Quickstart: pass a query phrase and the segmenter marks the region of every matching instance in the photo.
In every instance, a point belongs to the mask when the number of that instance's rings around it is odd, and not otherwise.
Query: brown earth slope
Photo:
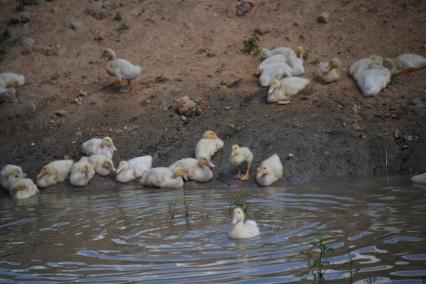
[[[413,52],[426,55],[426,2],[410,0],[377,1],[351,0],[340,1],[282,0],[255,1],[252,10],[242,17],[235,16],[235,1],[192,0],[170,1],[143,0],[135,1],[41,0],[39,6],[26,6],[24,10],[32,14],[31,22],[8,27],[8,37],[4,42],[6,52],[0,66],[0,71],[12,71],[24,74],[28,83],[18,90],[18,102],[5,102],[0,105],[0,166],[9,163],[20,164],[31,177],[48,161],[66,156],[78,158],[80,143],[93,136],[111,135],[119,149],[115,157],[116,161],[142,154],[154,154],[154,165],[166,165],[181,157],[191,156],[196,142],[204,130],[215,129],[225,140],[225,150],[215,158],[217,182],[231,181],[231,170],[227,162],[231,144],[236,143],[252,147],[256,163],[276,151],[283,159],[286,179],[320,178],[326,176],[359,176],[415,173],[426,170],[426,69],[394,77],[390,86],[377,97],[365,99],[347,74],[348,65],[358,59],[373,53],[391,57],[403,52]],[[308,51],[305,67],[307,77],[313,80],[314,62],[338,56],[345,66],[345,74],[341,80],[331,85],[323,85],[314,81],[308,89],[294,99],[290,105],[281,106],[265,104],[266,89],[260,89],[254,74],[260,59],[241,53],[242,44],[256,29],[267,33],[259,36],[261,47],[302,46]],[[105,72],[101,52],[105,47],[112,47],[122,57],[142,65],[145,70],[131,93],[121,94],[116,90],[104,87],[111,79]],[[174,101],[184,95],[201,100],[205,108],[199,116],[183,118],[174,111]],[[11,16],[15,14],[15,1],[0,0],[0,24],[5,30]],[[330,13],[329,23],[324,24],[317,21],[322,10]],[[25,36],[33,38],[35,43],[23,45]],[[65,116],[54,115],[60,109],[67,111]]]

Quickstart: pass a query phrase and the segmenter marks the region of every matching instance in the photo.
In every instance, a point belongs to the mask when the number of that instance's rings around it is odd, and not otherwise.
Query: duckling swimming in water
[[[245,220],[245,215],[242,209],[238,207],[233,210],[233,215],[232,224],[234,225],[230,232],[228,234],[230,238],[252,238],[258,236],[260,233],[256,222],[252,220]]]

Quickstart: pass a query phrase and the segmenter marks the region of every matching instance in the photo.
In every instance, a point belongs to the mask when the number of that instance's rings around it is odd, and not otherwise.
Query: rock
[[[35,42],[33,38],[29,36],[22,36],[20,39],[21,44],[25,47],[30,48],[34,45],[34,41]]]
[[[328,23],[329,19],[329,15],[330,16],[328,12],[326,11],[322,11],[319,16],[318,18],[318,22],[323,23]]]
[[[26,6],[32,6],[30,5],[36,6],[40,4],[39,1],[40,0],[22,0],[23,5]]]
[[[55,112],[56,117],[57,116],[62,117],[66,116],[67,112],[63,109],[61,109]]]
[[[17,13],[13,16],[12,17],[10,23],[13,24],[21,24],[25,23],[30,22],[32,17],[30,12],[25,11]]]
[[[187,117],[183,115],[181,117],[182,122],[183,121],[187,121]]]
[[[66,22],[65,25],[66,27],[75,31],[79,30],[83,27],[83,23],[79,21],[69,21],[71,22]]]
[[[263,35],[271,32],[271,27],[265,26],[259,26],[255,29],[254,33],[255,32],[256,34]]]
[[[0,105],[4,103],[16,103],[18,100],[16,94],[16,90],[13,88],[6,89],[0,87]]]
[[[113,10],[111,6],[109,5],[105,6],[105,7],[99,2],[97,3],[93,3],[88,6],[85,10],[85,13],[99,20],[106,19],[104,18],[111,17],[113,14]]]
[[[195,108],[196,104],[195,102],[191,100],[187,95],[176,100],[177,106],[177,112],[181,115],[183,115],[189,112]]]
[[[240,17],[244,16],[247,13],[251,10],[254,5],[253,4],[251,1],[237,1],[240,3],[237,3],[236,8],[236,15]]]

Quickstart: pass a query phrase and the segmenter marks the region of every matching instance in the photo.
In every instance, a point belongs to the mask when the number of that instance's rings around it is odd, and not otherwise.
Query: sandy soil
[[[31,177],[46,163],[65,156],[78,158],[80,143],[91,137],[110,135],[119,149],[114,158],[116,162],[141,154],[152,154],[155,158],[154,165],[166,165],[179,158],[192,156],[195,144],[205,129],[216,130],[224,139],[226,147],[214,160],[218,167],[215,173],[218,183],[229,182],[232,178],[231,169],[227,162],[231,145],[235,143],[252,147],[256,163],[276,152],[284,162],[286,179],[294,180],[340,176],[363,176],[393,174],[411,174],[426,171],[426,69],[394,77],[390,86],[376,98],[364,98],[347,73],[348,66],[357,59],[374,53],[392,57],[405,51],[426,55],[426,2],[409,0],[378,2],[360,0],[330,1],[258,0],[251,11],[242,17],[235,16],[235,2],[198,0],[165,1],[145,0],[133,1],[41,0],[39,6],[26,6],[25,10],[33,15],[30,23],[9,27],[10,36],[6,41],[6,54],[0,66],[0,71],[12,71],[25,74],[28,84],[19,89],[19,102],[0,104],[0,166],[9,163],[20,164]],[[338,56],[346,67],[345,75],[337,83],[325,85],[315,82],[287,106],[269,105],[265,103],[266,90],[259,87],[254,74],[260,59],[241,53],[242,43],[257,29],[269,32],[259,36],[261,47],[302,46],[308,51],[305,68],[307,78],[313,79],[314,62]],[[145,70],[131,93],[123,94],[104,86],[111,81],[104,69],[105,61],[99,57],[105,47],[114,48],[119,56],[142,65]],[[174,110],[174,100],[185,95],[200,99],[205,107],[200,116],[188,117],[185,122]],[[0,0],[0,25],[5,29],[11,16],[15,14],[15,0]],[[331,13],[327,24],[316,21],[322,10]],[[31,47],[23,46],[21,36],[31,36],[35,41]],[[72,21],[80,21],[82,28],[74,30],[67,26]],[[127,22],[128,29],[123,29],[123,20],[117,22],[117,11]],[[66,116],[56,116],[55,111],[66,110]],[[155,82],[158,76],[166,78],[165,82]],[[99,20],[94,15],[107,15]],[[355,104],[360,109],[354,114]]]

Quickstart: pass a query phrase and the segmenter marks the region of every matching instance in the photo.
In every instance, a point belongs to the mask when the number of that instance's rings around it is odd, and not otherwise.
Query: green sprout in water
[[[248,204],[246,200],[245,199],[235,198],[229,201],[228,202],[230,215],[231,214],[233,209],[238,207],[242,209],[245,214],[249,213],[248,212]]]
[[[184,204],[185,218],[188,218],[189,217],[190,201],[186,199],[184,199],[183,204]]]
[[[251,37],[243,41],[243,47],[241,50],[241,52],[255,56],[261,56],[261,52],[258,45],[259,39],[258,37],[254,32]]]
[[[326,254],[335,250],[332,248],[328,247],[328,243],[333,239],[329,236],[321,236],[311,243],[311,246],[307,253],[307,257],[309,272],[313,271],[314,279],[321,282],[325,280],[324,275],[324,271],[327,263],[326,259]]]
[[[168,206],[169,218],[171,219],[175,219],[175,212],[176,204],[171,201],[169,201]]]

